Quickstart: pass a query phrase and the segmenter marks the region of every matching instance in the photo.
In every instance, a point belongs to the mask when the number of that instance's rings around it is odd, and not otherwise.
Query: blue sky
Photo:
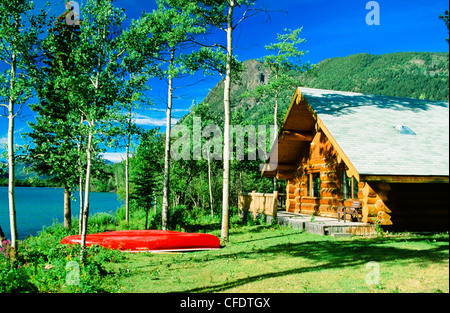
[[[383,54],[387,53],[417,51],[440,52],[448,52],[449,46],[445,40],[448,36],[448,32],[442,20],[437,17],[449,7],[448,1],[440,0],[427,1],[411,0],[379,0],[380,14],[380,25],[367,25],[366,17],[371,11],[366,9],[367,0],[258,0],[255,6],[270,10],[270,20],[267,14],[263,13],[248,19],[235,31],[235,54],[241,62],[251,58],[259,59],[266,54],[265,46],[276,40],[276,35],[286,28],[294,29],[303,27],[302,36],[308,41],[299,48],[309,52],[304,58],[305,62],[317,63],[327,58],[342,57],[358,53]],[[177,99],[174,104],[174,121],[187,113],[193,101],[201,102],[218,81],[219,77],[211,77],[193,87],[176,90]],[[142,11],[151,12],[155,7],[155,0],[116,0],[116,6],[124,8],[128,18],[138,19]],[[137,122],[146,127],[164,126],[164,105],[162,101],[150,110],[140,110]],[[20,132],[28,130],[27,121],[33,121],[33,115],[28,109],[24,108],[25,115],[16,122],[16,142],[21,145]],[[154,97],[165,99],[167,87],[160,81],[154,80],[150,82]],[[6,142],[8,120],[0,116],[0,146]],[[52,12],[56,14],[64,11],[64,1],[58,0],[49,1],[55,5]],[[120,160],[121,151],[110,151],[106,158]],[[225,41],[225,33],[219,31],[215,38]],[[45,1],[35,0],[36,6],[38,7]],[[79,0],[81,7],[86,0]]]

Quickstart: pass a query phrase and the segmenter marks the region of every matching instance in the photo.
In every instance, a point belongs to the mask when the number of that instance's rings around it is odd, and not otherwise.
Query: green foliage
[[[87,248],[85,261],[81,264],[79,256],[80,250],[79,245],[68,246],[59,244],[60,240],[65,236],[74,234],[65,229],[60,225],[56,224],[46,228],[37,237],[30,237],[20,243],[18,257],[14,262],[10,261],[0,253],[0,292],[38,292],[42,293],[53,292],[103,292],[104,290],[102,286],[106,278],[115,279],[105,267],[108,263],[121,261],[124,257],[122,253],[97,246]],[[76,285],[68,280],[71,271],[70,262],[78,264],[79,272],[79,281]],[[108,223],[106,216],[94,217],[92,219]]]
[[[431,100],[449,100],[449,62],[448,53],[408,52],[410,53],[397,53],[382,55],[359,54],[341,58],[328,59],[317,64],[315,72],[300,76],[301,82],[304,86],[315,88],[365,93],[390,96],[416,98],[423,98]]]
[[[160,193],[162,177],[161,173],[163,169],[163,158],[161,158],[164,150],[163,137],[159,130],[154,129],[143,133],[138,147],[135,156],[131,161],[131,171],[130,180],[132,184],[132,192],[130,193],[130,197],[138,208],[143,209],[148,213],[154,205],[156,195]],[[147,222],[145,228],[148,227]]]

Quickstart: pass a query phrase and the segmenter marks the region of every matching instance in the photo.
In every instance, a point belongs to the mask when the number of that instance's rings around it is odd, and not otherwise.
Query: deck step
[[[331,236],[333,236],[335,238],[351,238],[353,235],[350,233],[332,233]]]
[[[313,219],[310,215],[286,212],[278,212],[277,220],[276,223],[284,227],[289,227],[299,231],[304,231],[308,233],[323,235],[333,235],[331,236],[342,238],[354,235],[365,236],[371,236],[376,235],[375,226],[372,224],[357,222],[352,222],[348,221],[345,223],[341,221],[340,222],[335,218],[323,217],[315,216]],[[267,216],[266,219],[267,223],[272,223],[273,219],[271,216]]]

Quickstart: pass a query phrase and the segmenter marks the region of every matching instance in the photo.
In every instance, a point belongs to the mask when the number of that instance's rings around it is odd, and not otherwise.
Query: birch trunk
[[[125,181],[126,179],[125,186],[126,192],[125,199],[125,203],[126,217],[125,217],[127,226],[129,223],[129,153],[130,139],[130,135],[129,135],[127,140],[126,149],[125,169]]]
[[[208,177],[209,197],[210,203],[211,217],[214,217],[213,200],[212,188],[211,175],[211,166],[210,153],[209,148],[207,152],[208,164]]]
[[[278,136],[278,118],[277,118],[279,107],[279,92],[280,91],[276,90],[275,100],[274,117],[274,135],[273,142],[271,146],[273,146],[277,140]],[[274,192],[277,191],[277,179],[275,176],[273,179],[273,190]],[[278,72],[277,70],[276,77],[276,81],[278,81]]]
[[[82,174],[80,174],[79,183],[79,199],[80,203],[79,220],[79,232],[80,236],[82,234],[83,224],[83,209],[84,205],[83,196],[83,181]]]
[[[92,155],[91,157],[93,130],[94,126],[94,122],[92,122],[91,128],[89,131],[87,147],[87,155],[86,176],[85,181],[84,200],[84,204],[82,217],[82,221],[83,225],[82,224],[81,245],[82,251],[86,248],[86,237],[88,224],[89,208],[90,185],[91,165],[91,161]]]
[[[79,184],[78,188],[79,196],[79,203],[80,201],[79,208],[79,235],[83,234],[82,233],[83,225],[83,208],[84,204],[83,197],[83,169],[81,157],[81,152],[83,140],[82,136],[80,134],[79,138],[79,142],[77,144],[79,158],[78,162],[79,170]],[[84,119],[81,115],[80,120],[80,128],[83,123]]]
[[[169,200],[170,166],[170,149],[171,127],[172,98],[173,94],[173,77],[171,73],[169,73],[168,90],[168,103],[166,113],[166,130],[165,151],[164,174],[163,190],[162,211],[162,230],[168,230],[169,206]],[[169,71],[170,71],[173,65],[174,61],[175,53],[172,49]]]
[[[233,48],[232,45],[233,39],[232,35],[233,31],[233,16],[235,5],[235,1],[231,0],[229,6],[227,17],[227,52],[226,73],[224,93],[224,159],[223,182],[222,214],[222,220],[221,239],[224,244],[228,243],[229,235],[229,202],[230,180],[230,104],[231,82],[231,68]]]
[[[71,192],[69,187],[65,185],[64,190],[64,226],[66,229],[70,229],[71,227]]]
[[[14,109],[14,102],[12,96],[15,87],[16,69],[16,56],[14,52],[13,52],[11,60],[10,92],[11,94],[9,98],[8,109],[8,118],[9,122],[8,131],[8,169],[9,173],[8,180],[8,193],[9,209],[10,225],[11,241],[10,239],[11,248],[16,249],[17,245],[18,236],[16,219],[15,198],[15,163],[14,140],[14,124],[15,120]]]

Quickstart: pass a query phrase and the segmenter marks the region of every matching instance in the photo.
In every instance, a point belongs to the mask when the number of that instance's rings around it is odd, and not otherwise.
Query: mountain
[[[380,55],[360,54],[342,57],[327,59],[317,64],[313,70],[305,73],[293,72],[293,76],[298,78],[300,86],[341,91],[359,92],[370,94],[449,101],[449,53],[409,52]],[[263,68],[262,63],[256,60],[244,61],[245,69],[240,76],[240,80],[233,83],[231,99],[232,112],[240,118],[254,124],[271,123],[273,108],[271,100],[263,102],[253,98],[242,97],[243,93],[267,82],[270,77],[270,71]],[[223,115],[223,95],[224,85],[222,80],[211,91],[201,104],[207,105],[211,114],[219,118]],[[279,121],[282,121],[296,88],[287,88],[281,96]]]
[[[397,53],[381,55],[359,54],[341,58],[327,59],[318,64],[316,70],[317,76],[310,73],[302,77],[301,81],[303,85],[314,88],[356,92],[390,96],[417,98],[432,100],[449,100],[449,53],[441,53],[409,52],[407,53]]]

